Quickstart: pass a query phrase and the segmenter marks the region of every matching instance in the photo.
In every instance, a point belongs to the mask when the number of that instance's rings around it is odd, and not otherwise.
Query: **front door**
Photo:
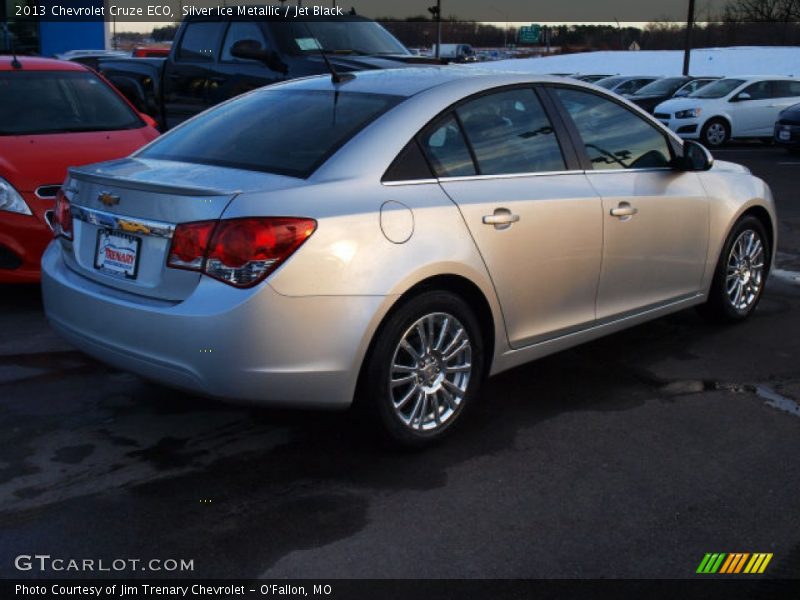
[[[708,199],[696,173],[676,171],[671,166],[671,152],[666,134],[653,124],[614,100],[588,91],[563,86],[554,88],[555,94],[569,114],[584,145],[587,158],[592,166],[586,176],[602,199],[603,255],[597,299],[597,319],[602,321],[698,294],[704,272],[708,242]]]

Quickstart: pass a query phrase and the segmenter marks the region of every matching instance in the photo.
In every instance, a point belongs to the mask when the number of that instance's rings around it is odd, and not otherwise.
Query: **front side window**
[[[226,33],[222,51],[222,60],[228,62],[258,62],[250,60],[239,58],[233,55],[231,51],[235,43],[246,40],[251,40],[259,42],[262,48],[266,49],[266,44],[260,28],[254,21],[233,21],[230,24]]]
[[[532,88],[510,90],[479,97],[459,107],[457,113],[476,158],[480,175],[486,175],[559,171],[565,170],[565,164],[555,132],[538,98]]]
[[[739,97],[746,93],[750,96],[749,100],[762,100],[772,98],[772,82],[768,81],[762,81],[753,84],[747,87],[739,93]]]
[[[568,88],[555,88],[556,94],[572,118],[584,143],[589,158],[595,170],[669,167],[671,159],[671,155],[665,135],[645,120],[614,102],[596,94]]]
[[[453,116],[449,115],[432,127],[422,133],[419,140],[422,148],[428,158],[436,176],[441,177],[470,176],[476,174],[475,167],[468,147],[458,123]]]
[[[137,128],[144,126],[141,119],[109,86],[94,74],[84,71],[23,71],[0,71],[0,135],[25,135],[72,132],[107,131]]]
[[[201,21],[188,23],[181,40],[178,56],[180,60],[196,62],[213,62],[216,57],[216,50],[218,42],[218,37],[219,30],[222,25],[222,22],[205,22]]]
[[[403,98],[398,96],[341,91],[263,89],[211,109],[182,126],[169,132],[137,155],[141,157],[252,170],[306,178],[338,149],[375,119],[399,103]]]

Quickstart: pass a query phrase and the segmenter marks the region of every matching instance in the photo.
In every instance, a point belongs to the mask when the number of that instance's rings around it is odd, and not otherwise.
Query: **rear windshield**
[[[141,157],[214,165],[306,178],[340,147],[376,118],[403,100],[401,96],[320,90],[285,90],[271,89],[249,94],[210,110],[182,126],[166,134],[137,155]]]
[[[27,71],[0,72],[0,135],[23,135],[116,130],[138,128],[145,125],[138,116],[106,83],[90,72]]]
[[[745,82],[745,80],[737,79],[723,79],[705,86],[691,94],[689,96],[693,98],[721,98],[726,96]]]
[[[685,84],[688,80],[682,76],[677,78],[666,78],[658,80],[644,86],[637,91],[633,96],[641,96],[665,94],[672,94]]]

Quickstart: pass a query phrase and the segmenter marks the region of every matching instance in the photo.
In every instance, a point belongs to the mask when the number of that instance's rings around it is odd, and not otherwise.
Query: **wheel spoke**
[[[415,363],[419,363],[421,359],[420,355],[411,345],[405,338],[400,342],[400,346],[414,359]]]
[[[469,373],[472,369],[472,365],[466,362],[465,364],[452,367],[448,366],[444,369],[446,373]]]
[[[469,340],[463,340],[459,346],[451,352],[443,357],[446,363],[453,359],[455,357],[469,345]]]
[[[440,406],[438,400],[438,392],[431,395],[431,406],[433,413],[434,419],[437,427],[441,426]]]
[[[437,340],[434,346],[435,351],[441,350],[450,322],[449,318],[445,317],[443,321],[441,329]]]
[[[448,344],[442,352],[443,356],[444,355],[448,354],[453,347],[459,342],[464,334],[464,328],[459,328],[455,335]]]
[[[394,404],[396,410],[402,409],[415,394],[419,392],[419,389],[416,387],[412,387],[403,397],[400,401]]]
[[[416,374],[409,374],[409,375],[396,379],[392,379],[390,383],[391,387],[396,387],[407,384],[416,382]]]

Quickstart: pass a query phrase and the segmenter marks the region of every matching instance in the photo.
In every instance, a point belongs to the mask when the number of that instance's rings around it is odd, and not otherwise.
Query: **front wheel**
[[[432,291],[422,293],[399,307],[381,328],[365,365],[365,383],[360,401],[365,403],[380,427],[392,440],[405,446],[422,447],[437,441],[449,433],[478,394],[483,372],[482,336],[477,320],[471,307],[458,296],[446,291]]]
[[[753,216],[746,216],[736,223],[726,241],[717,265],[708,300],[700,309],[703,314],[717,322],[736,322],[748,318],[755,310],[762,295],[768,271],[770,252],[767,235],[761,222]]]
[[[726,143],[729,139],[731,134],[730,128],[725,120],[715,118],[708,121],[703,127],[701,134],[703,142],[709,147],[719,147]]]

